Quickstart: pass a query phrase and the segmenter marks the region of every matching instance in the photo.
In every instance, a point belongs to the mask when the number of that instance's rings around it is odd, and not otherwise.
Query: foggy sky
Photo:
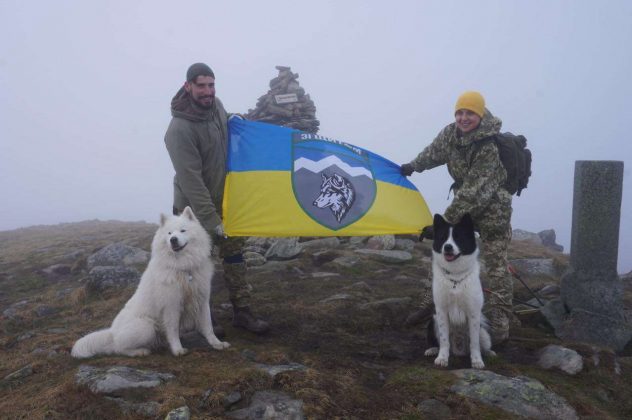
[[[632,1],[323,1],[307,3],[292,1],[111,1],[107,2],[0,0],[0,193],[0,230],[90,219],[158,222],[159,214],[171,212],[173,170],[162,140],[170,118],[170,100],[184,81],[186,69],[192,62],[206,61],[215,71],[217,92],[229,112],[247,112],[268,89],[268,82],[278,74],[275,65],[290,66],[316,104],[321,134],[360,146],[398,163],[409,162],[452,120],[455,100],[464,90],[478,90],[485,96],[489,110],[503,120],[503,130],[526,135],[534,157],[530,187],[514,200],[513,227],[534,232],[554,228],[559,242],[569,252],[572,210],[574,165],[576,160],[622,160],[625,164],[618,272],[632,271],[632,182],[630,178],[631,150],[628,124],[632,121]],[[444,212],[451,180],[444,167],[412,176],[433,212]]]

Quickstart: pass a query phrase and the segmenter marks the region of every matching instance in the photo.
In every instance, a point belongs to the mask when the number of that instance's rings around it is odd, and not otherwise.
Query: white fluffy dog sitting
[[[161,343],[166,340],[173,355],[180,356],[188,351],[181,346],[180,332],[194,329],[204,336],[213,349],[221,350],[229,347],[229,343],[220,341],[213,331],[210,308],[211,279],[215,270],[210,258],[211,239],[188,206],[181,215],[168,217],[161,214],[160,225],[153,239],[151,259],[134,294],[115,318],[110,328],[91,333],[78,340],[73,347],[71,354],[77,358],[85,358],[100,354],[117,354],[129,356],[146,356]]]
[[[439,214],[434,216],[433,231],[434,235],[432,264],[433,274],[432,288],[436,314],[429,328],[433,330],[429,336],[430,341],[438,340],[439,347],[432,347],[425,351],[426,356],[437,356],[434,362],[437,366],[447,367],[450,353],[459,356],[465,356],[469,351],[472,367],[480,369],[485,367],[480,351],[487,355],[496,355],[491,349],[491,340],[487,329],[487,323],[482,313],[484,298],[480,278],[479,252],[476,241],[473,223],[468,213],[455,225],[450,224]]]

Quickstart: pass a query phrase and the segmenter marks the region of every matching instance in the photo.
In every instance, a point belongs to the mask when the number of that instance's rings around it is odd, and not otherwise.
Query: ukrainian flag
[[[225,231],[229,236],[366,236],[386,234],[419,234],[422,228],[432,224],[432,218],[426,202],[413,184],[400,174],[399,165],[364,149],[336,140],[284,127],[232,118],[229,124],[229,145],[223,207],[223,219]]]

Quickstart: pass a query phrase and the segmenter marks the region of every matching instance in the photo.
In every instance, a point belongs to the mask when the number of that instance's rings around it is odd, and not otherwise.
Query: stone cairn
[[[318,132],[320,122],[316,118],[316,107],[309,94],[305,94],[305,90],[300,86],[297,80],[299,75],[292,72],[290,67],[276,66],[280,74],[270,81],[270,90],[258,99],[255,109],[250,109],[245,117],[249,120],[259,121],[293,128],[314,134]]]
[[[622,194],[623,172],[623,161],[576,161],[575,172],[572,221],[570,267],[561,279],[561,297],[567,318],[556,328],[556,335],[564,340],[585,342],[611,348],[616,351],[621,351],[632,337],[632,326],[625,316],[622,298],[622,283],[617,273],[618,245]]]

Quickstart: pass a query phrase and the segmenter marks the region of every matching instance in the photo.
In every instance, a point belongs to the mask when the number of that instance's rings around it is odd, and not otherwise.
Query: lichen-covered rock
[[[522,376],[514,377],[507,377],[488,371],[471,369],[451,371],[460,380],[450,390],[458,394],[501,409],[518,416],[539,419],[551,419],[572,420],[579,419],[574,409],[567,403],[565,399],[550,391],[541,383],[537,380]]]
[[[249,251],[243,253],[243,257],[245,262],[248,267],[259,266],[260,266],[266,263],[266,257],[256,252],[249,252]]]
[[[323,238],[302,242],[300,244],[303,250],[303,251],[307,251],[312,252],[316,250],[326,250],[338,248],[340,245],[340,240],[336,237],[326,237],[328,238]]]
[[[140,264],[144,264],[148,262],[150,257],[150,253],[139,248],[129,246],[119,242],[108,245],[87,258],[87,268],[90,270],[98,266],[126,266]]]
[[[366,245],[367,249],[380,250],[391,250],[395,248],[396,241],[394,235],[377,235],[379,236],[374,236],[369,239]]]
[[[297,257],[301,253],[302,249],[301,245],[298,242],[298,237],[290,237],[286,238],[278,238],[270,247],[267,251],[265,257],[269,260],[284,260],[291,259]]]
[[[249,407],[226,413],[229,417],[237,419],[274,419],[297,420],[303,420],[305,417],[303,413],[303,402],[300,400],[295,400],[283,393],[275,391],[257,391],[253,396]]]
[[[538,365],[545,369],[559,368],[561,370],[569,374],[574,375],[581,371],[583,367],[583,359],[576,351],[557,345],[548,345],[539,352],[539,356]]]
[[[86,290],[90,293],[98,293],[111,288],[123,288],[129,285],[138,283],[140,279],[140,274],[134,267],[118,266],[97,266],[90,271],[88,279],[86,283]]]
[[[116,366],[108,368],[99,368],[87,365],[80,365],[76,374],[76,381],[78,385],[86,385],[93,393],[102,394],[108,394],[123,390],[137,388],[150,388],[155,387],[175,378],[172,374],[137,369],[124,366]]]
[[[190,410],[188,406],[184,406],[175,409],[169,412],[165,418],[165,420],[188,420],[192,417],[191,416]]]
[[[259,369],[265,372],[270,376],[273,377],[280,373],[288,371],[302,371],[306,369],[306,366],[298,363],[292,363],[281,365],[270,365],[257,363],[255,366]]]
[[[524,275],[537,275],[553,277],[556,276],[556,272],[553,260],[549,258],[530,258],[528,259],[514,259],[510,260],[511,265]]]
[[[396,239],[395,242],[394,249],[396,250],[400,250],[409,252],[413,252],[415,244],[414,240],[408,239]]]

